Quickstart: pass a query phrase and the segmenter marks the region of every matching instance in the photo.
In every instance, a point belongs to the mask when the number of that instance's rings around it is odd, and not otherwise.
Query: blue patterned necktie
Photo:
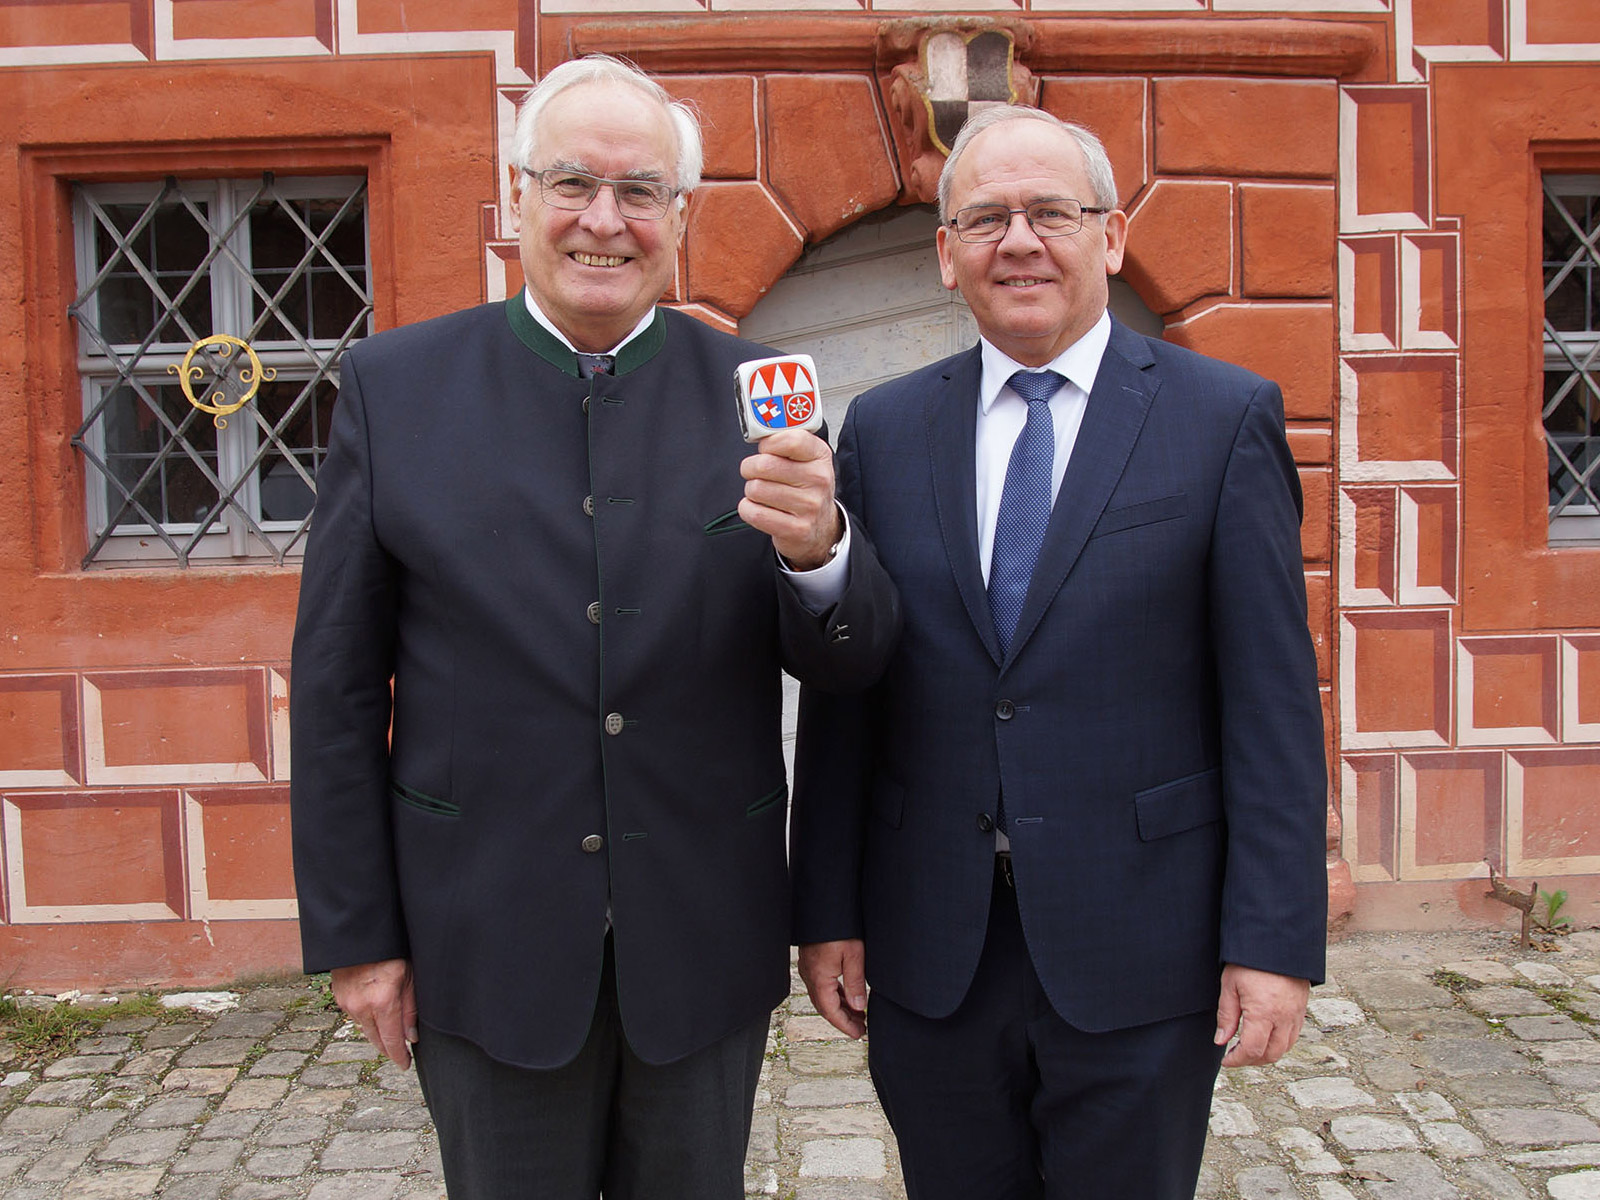
[[[1002,654],[1009,650],[1049,520],[1052,504],[1052,472],[1055,440],[1049,400],[1067,381],[1057,372],[1018,372],[1007,381],[1012,390],[1029,402],[1026,422],[1014,445],[1003,485],[993,544],[988,590],[991,613]]]

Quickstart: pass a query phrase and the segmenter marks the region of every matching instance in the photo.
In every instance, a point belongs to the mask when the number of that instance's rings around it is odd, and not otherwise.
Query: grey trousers
[[[754,1097],[765,1050],[768,1021],[764,1018],[677,1062],[656,1066],[641,1062],[626,1043],[618,1013],[609,936],[605,971],[590,1035],[575,1061],[553,1070],[532,1070],[499,1063],[469,1041],[423,1026],[414,1052],[419,1081],[438,1133],[450,1200],[594,1200],[603,1194],[606,1200],[744,1200],[743,1173]]]

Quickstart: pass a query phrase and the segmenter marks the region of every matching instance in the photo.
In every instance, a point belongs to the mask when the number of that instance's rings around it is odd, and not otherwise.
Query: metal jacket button
[[[601,615],[601,607],[599,602],[595,601],[590,603],[587,608],[587,617],[590,622],[597,625],[600,623]]]
[[[583,838],[581,845],[581,849],[586,853],[595,853],[601,850],[604,844],[603,837],[594,833]]]
[[[592,517],[594,513],[594,499],[592,495],[584,497],[583,505],[583,509],[586,515]]]
[[[624,723],[624,719],[620,713],[612,713],[607,715],[605,719],[604,727],[607,733],[611,735],[616,735],[623,731]]]
[[[1009,699],[1002,699],[995,705],[995,713],[998,719],[1005,721],[1012,719],[1015,713],[1015,706]]]
[[[977,826],[980,832],[987,833],[993,832],[994,827],[994,822],[992,817],[986,813],[980,813],[977,819]]]

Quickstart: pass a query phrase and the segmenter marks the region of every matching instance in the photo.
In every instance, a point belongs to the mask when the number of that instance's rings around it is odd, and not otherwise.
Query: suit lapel
[[[998,666],[1002,660],[989,609],[978,553],[975,447],[976,409],[981,377],[981,351],[976,345],[970,352],[955,359],[940,383],[924,399],[925,428],[932,472],[935,509],[956,585],[975,629]]]
[[[1123,473],[1161,381],[1152,369],[1154,358],[1141,337],[1115,322],[1055,504],[1011,646],[1010,660],[1018,655],[1074,566]]]

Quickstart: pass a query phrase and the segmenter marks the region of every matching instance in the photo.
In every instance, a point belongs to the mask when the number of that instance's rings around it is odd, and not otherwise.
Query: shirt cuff
[[[836,502],[844,531],[830,559],[819,567],[805,571],[797,571],[789,567],[781,555],[777,556],[780,569],[792,583],[804,607],[813,614],[820,615],[838,602],[843,596],[848,578],[848,562],[851,537],[849,516],[844,508]]]

